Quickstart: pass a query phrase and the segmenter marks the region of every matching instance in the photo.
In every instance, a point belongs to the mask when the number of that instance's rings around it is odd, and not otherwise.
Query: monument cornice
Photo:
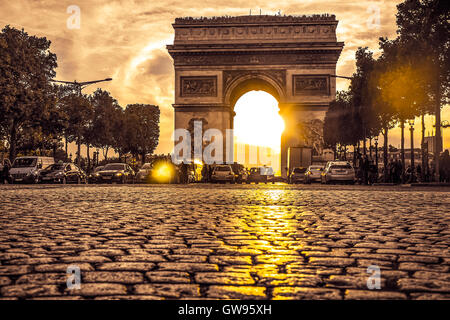
[[[259,24],[300,24],[316,22],[317,23],[332,23],[337,22],[335,15],[325,14],[316,14],[314,15],[256,15],[234,16],[197,17],[181,17],[175,19],[174,27],[187,25],[188,26],[194,26],[228,25]]]

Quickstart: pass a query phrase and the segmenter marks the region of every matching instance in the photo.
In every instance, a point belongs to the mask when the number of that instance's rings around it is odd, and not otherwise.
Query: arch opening
[[[234,106],[235,113],[233,126],[234,130],[234,139],[235,161],[243,164],[247,167],[257,167],[266,165],[272,167],[276,175],[280,175],[280,162],[281,136],[285,127],[284,121],[279,112],[278,101],[273,95],[265,91],[259,90],[252,90],[241,95],[237,100]]]

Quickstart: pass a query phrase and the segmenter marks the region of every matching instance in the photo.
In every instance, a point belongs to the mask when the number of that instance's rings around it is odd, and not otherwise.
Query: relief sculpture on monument
[[[182,96],[217,96],[217,84],[216,77],[181,77],[181,88],[182,88],[181,92]]]

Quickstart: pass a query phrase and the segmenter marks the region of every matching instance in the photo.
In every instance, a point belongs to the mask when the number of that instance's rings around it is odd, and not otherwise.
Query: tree
[[[39,127],[50,117],[55,106],[55,97],[52,93],[50,81],[55,75],[55,70],[57,66],[56,55],[49,50],[51,42],[44,37],[29,36],[23,29],[19,30],[6,26],[0,34],[0,122],[1,130],[6,137],[9,147],[9,157],[12,162],[17,155],[17,143],[26,130]]]
[[[107,159],[109,149],[113,148],[115,143],[114,132],[120,124],[120,118],[122,115],[122,109],[115,98],[113,98],[109,92],[98,88],[90,97],[90,101],[94,109],[93,117],[92,138],[92,145],[102,149],[104,158]]]
[[[378,58],[374,65],[373,69],[369,76],[368,87],[373,106],[376,106],[375,115],[376,120],[379,124],[384,141],[383,148],[384,179],[387,183],[388,175],[387,177],[388,153],[388,133],[395,125],[396,121],[395,110],[390,102],[383,99],[383,93],[386,89],[379,78],[388,71],[389,67],[385,61],[383,55]]]
[[[125,127],[125,135],[127,143],[126,149],[134,155],[141,155],[143,164],[144,163],[146,154],[152,153],[158,145],[159,137],[159,129],[160,111],[158,106],[145,104],[132,104],[127,106],[124,113]]]
[[[424,71],[421,66],[416,65],[416,56],[410,53],[413,48],[409,48],[408,43],[403,43],[399,38],[391,41],[385,39],[381,39],[380,44],[383,53],[381,58],[384,65],[384,72],[380,74],[378,79],[381,90],[381,98],[383,102],[391,106],[394,114],[400,124],[401,132],[401,160],[405,170],[404,139],[405,120],[413,119],[420,114],[420,107],[427,103],[426,80],[427,76],[423,73]]]
[[[88,135],[91,125],[92,127],[93,108],[89,100],[88,96],[81,94],[74,89],[61,99],[64,110],[68,116],[68,126],[66,132],[66,139],[70,142],[76,142],[77,146],[77,164],[80,165],[81,155],[81,145],[90,139]]]
[[[358,140],[363,140],[363,151],[366,155],[366,138],[371,137],[378,136],[380,129],[379,124],[376,120],[376,107],[373,103],[371,95],[372,92],[369,88],[369,82],[370,74],[373,70],[375,62],[372,52],[366,47],[363,48],[359,47],[355,54],[356,62],[356,71],[352,78],[349,90],[350,90],[351,102],[355,113],[354,118],[357,125],[359,121],[360,132],[354,132],[357,134]]]
[[[337,93],[336,100],[331,102],[324,119],[324,126],[323,130],[324,144],[334,150],[336,156],[336,149],[337,145],[343,146],[345,151],[346,145],[355,145],[357,141],[357,137],[355,133],[358,129],[358,125],[354,125],[357,121],[355,118],[355,114],[352,107],[350,91],[341,91]]]
[[[450,19],[450,13],[447,1],[443,0],[407,0],[397,6],[398,12],[396,16],[398,29],[397,31],[399,40],[410,48],[414,48],[412,52],[420,54],[422,59],[415,62],[417,66],[426,66],[426,72],[422,75],[429,75],[428,81],[429,95],[434,103],[435,110],[436,124],[440,124],[440,110],[441,106],[449,103],[450,95],[450,65],[449,61],[450,49],[450,25],[448,22]],[[439,153],[442,149],[441,142],[441,131],[436,129],[436,151],[435,155],[436,173],[439,174]],[[425,60],[428,63],[424,64],[421,60]]]

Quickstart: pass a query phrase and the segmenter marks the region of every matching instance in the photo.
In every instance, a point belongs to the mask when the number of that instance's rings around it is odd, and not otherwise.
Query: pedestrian
[[[6,157],[3,161],[3,170],[2,168],[0,183],[4,184],[6,183],[10,183],[11,181],[9,171],[10,173],[11,164],[10,160],[7,158]]]
[[[182,184],[186,184],[188,179],[188,168],[186,163],[182,162],[180,167],[180,171],[181,179],[180,179]]]
[[[364,155],[362,161],[362,165],[363,181],[364,185],[367,185],[369,182],[369,168],[370,164],[367,155]]]
[[[394,159],[390,158],[387,166],[387,170],[386,174],[387,180],[386,182],[393,182],[393,173],[394,167],[393,160]]]
[[[442,155],[442,171],[443,176],[442,181],[447,183],[450,182],[450,159],[449,150],[445,150],[443,154]]]
[[[207,181],[208,168],[206,167],[209,165],[205,164],[204,164],[201,171],[202,178],[202,182],[206,183]]]
[[[423,182],[422,169],[420,164],[418,164],[416,169],[416,173],[418,181]]]

